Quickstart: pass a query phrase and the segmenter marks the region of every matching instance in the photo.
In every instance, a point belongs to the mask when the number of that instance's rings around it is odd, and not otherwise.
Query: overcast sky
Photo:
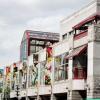
[[[61,20],[69,15],[79,9],[83,6],[84,7],[87,3],[91,1],[92,0],[0,0],[0,66],[8,65],[19,60],[20,49],[19,48],[22,36],[23,36],[24,31],[29,29],[34,30],[48,31],[55,32],[60,32],[59,22]]]

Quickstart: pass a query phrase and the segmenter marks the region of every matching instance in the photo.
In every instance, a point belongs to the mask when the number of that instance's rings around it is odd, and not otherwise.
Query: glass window
[[[33,65],[29,67],[29,87],[31,87],[37,85],[37,84],[38,80],[37,82],[38,78],[38,69],[37,65],[35,65],[37,66]]]
[[[69,32],[69,36],[70,35],[74,34],[74,30],[73,30]]]
[[[36,46],[36,52],[40,51],[39,50],[39,46]]]
[[[33,62],[39,61],[38,60],[38,54],[33,54]]]
[[[68,78],[68,61],[69,60],[65,59],[66,55],[67,55],[69,54],[65,53],[59,56],[55,57],[55,81],[62,80],[64,80]]]
[[[67,37],[67,33],[63,35],[63,39],[66,39]]]
[[[21,47],[21,60],[26,60],[27,56],[27,41],[26,40],[22,42]]]
[[[30,46],[30,54],[31,54],[36,52],[35,47],[36,46]]]
[[[29,43],[31,44],[35,44],[36,42],[36,40],[33,40]]]

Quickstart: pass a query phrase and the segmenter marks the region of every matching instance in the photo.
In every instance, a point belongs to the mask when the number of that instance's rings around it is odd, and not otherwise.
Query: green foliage
[[[2,93],[2,88],[0,88],[0,93]]]
[[[50,76],[46,75],[45,78],[45,85],[50,85],[51,81]]]
[[[8,87],[7,86],[4,90],[5,93],[8,94],[10,93],[10,88]]]

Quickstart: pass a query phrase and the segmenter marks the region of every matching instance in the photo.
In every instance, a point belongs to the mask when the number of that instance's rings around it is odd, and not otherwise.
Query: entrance
[[[41,95],[41,100],[50,100],[51,96],[49,95],[43,95],[42,97]]]
[[[55,94],[56,100],[67,100],[67,93],[63,93],[61,94]]]

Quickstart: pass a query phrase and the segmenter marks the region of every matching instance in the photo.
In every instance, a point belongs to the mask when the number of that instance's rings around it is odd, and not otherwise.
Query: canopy
[[[64,58],[69,59],[71,57],[73,57],[79,55],[83,52],[84,52],[85,49],[86,51],[87,45],[83,45],[83,46],[76,48],[70,53],[68,54],[70,55],[68,55]]]

